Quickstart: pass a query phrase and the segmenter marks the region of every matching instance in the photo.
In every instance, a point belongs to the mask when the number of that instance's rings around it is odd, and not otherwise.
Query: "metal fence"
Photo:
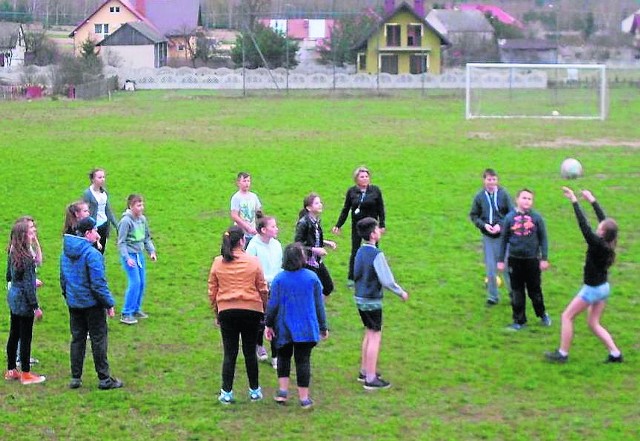
[[[24,89],[22,86],[6,85],[0,85],[0,101],[7,101],[20,99],[24,97]]]
[[[71,86],[72,88],[69,94],[70,98],[87,100],[101,98],[109,96],[111,91],[118,89],[118,81],[116,76],[108,77],[110,78],[97,80],[75,86]]]

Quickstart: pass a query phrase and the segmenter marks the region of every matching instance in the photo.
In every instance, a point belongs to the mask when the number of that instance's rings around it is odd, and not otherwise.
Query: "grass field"
[[[7,238],[12,220],[27,212],[36,218],[45,259],[40,275],[46,285],[39,292],[46,319],[34,327],[34,354],[42,361],[34,370],[47,376],[47,383],[28,387],[10,383],[1,384],[0,440],[265,440],[331,439],[336,440],[637,440],[640,436],[638,362],[640,351],[638,316],[640,236],[636,223],[640,217],[637,190],[640,180],[639,89],[614,89],[611,94],[611,115],[606,122],[514,120],[464,121],[464,101],[458,97],[384,96],[380,97],[312,96],[226,98],[207,93],[165,91],[115,95],[111,101],[81,102],[55,101],[11,102],[0,105],[0,237]],[[222,230],[229,225],[228,209],[237,171],[249,170],[266,212],[278,217],[281,242],[289,243],[303,198],[310,191],[318,191],[325,200],[324,226],[328,238],[337,240],[339,248],[326,259],[338,287],[327,306],[331,337],[314,350],[311,392],[317,407],[309,414],[295,406],[277,407],[271,400],[277,382],[273,369],[261,364],[261,381],[267,400],[249,404],[243,362],[238,363],[235,388],[239,403],[229,408],[218,404],[222,344],[207,303],[206,278],[213,257],[218,254]],[[105,167],[112,204],[119,213],[129,192],[142,192],[160,260],[149,267],[146,309],[151,318],[132,328],[110,322],[110,361],[113,373],[125,382],[125,389],[99,392],[91,358],[86,359],[83,389],[68,390],[68,314],[57,285],[63,209],[89,185],[85,174],[96,165]],[[530,327],[517,334],[503,331],[511,317],[508,302],[486,310],[479,234],[467,219],[471,200],[481,183],[481,171],[488,166],[496,168],[511,194],[526,186],[537,192],[535,204],[548,223],[551,269],[542,277],[546,303],[554,322],[551,328],[539,327],[529,305]],[[366,163],[384,194],[388,211],[387,231],[381,243],[398,280],[411,295],[407,304],[387,295],[380,371],[394,384],[390,390],[367,394],[356,380],[362,329],[345,282],[350,240],[348,234],[335,238],[329,231],[338,215],[353,168]],[[570,363],[560,367],[544,363],[542,353],[558,346],[560,312],[580,286],[585,247],[568,201],[561,196],[559,165],[568,156],[581,159],[587,176],[572,185],[591,189],[621,227],[618,260],[610,275],[614,291],[604,320],[626,357],[623,365],[604,365],[605,349],[589,332],[583,319],[578,319]],[[120,306],[126,282],[112,240],[106,247],[107,276]],[[0,309],[0,336],[6,340],[10,321],[5,302]]]

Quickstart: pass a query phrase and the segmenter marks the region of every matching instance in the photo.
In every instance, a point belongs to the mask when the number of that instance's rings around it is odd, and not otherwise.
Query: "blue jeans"
[[[487,281],[488,279],[487,288],[488,300],[497,301],[499,300],[499,294],[496,281],[497,271],[497,259],[499,255],[501,240],[500,236],[495,238],[483,235],[483,247]],[[506,270],[503,275],[505,286],[509,293],[511,290],[509,275]],[[505,268],[508,267],[507,257],[505,255]]]
[[[137,312],[141,312],[141,306],[144,296],[146,281],[146,266],[144,254],[141,251],[140,253],[130,254],[127,259],[121,256],[121,262],[128,278],[128,285],[125,293],[124,304],[122,310],[122,315],[132,315]],[[135,267],[130,267],[127,263],[128,258],[132,258],[136,263]]]

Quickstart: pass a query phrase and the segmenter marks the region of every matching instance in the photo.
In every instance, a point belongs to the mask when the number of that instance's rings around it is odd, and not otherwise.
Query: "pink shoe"
[[[46,380],[45,376],[37,375],[30,372],[22,372],[21,375],[20,380],[23,385],[34,384],[42,383]]]
[[[16,369],[11,369],[13,370],[8,370],[6,371],[4,376],[5,380],[20,380],[21,376],[19,371]]]

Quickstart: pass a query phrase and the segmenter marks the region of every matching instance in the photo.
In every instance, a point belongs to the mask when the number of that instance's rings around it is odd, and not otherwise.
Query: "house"
[[[451,44],[443,60],[443,64],[450,66],[464,65],[469,62],[490,62],[497,61],[497,50],[495,40],[495,30],[481,11],[474,9],[467,10],[447,9],[432,9],[425,19],[431,26],[448,39]]]
[[[499,21],[504,24],[516,27],[522,29],[525,27],[521,22],[501,8],[497,6],[486,4],[460,4],[456,5],[456,9],[464,11],[469,10],[478,10],[485,15],[487,14],[492,16]]]
[[[264,18],[259,20],[261,24],[275,31],[287,36],[287,38],[297,40],[300,48],[299,58],[306,61],[317,60],[319,57],[318,49],[324,46],[326,42],[330,42],[331,33],[336,20],[320,18],[315,19],[299,18],[284,18],[268,19]]]
[[[190,55],[187,48],[193,45],[195,38],[195,32],[202,26],[200,0],[106,0],[68,35],[74,40],[74,50],[77,55],[83,42],[89,38],[96,43],[100,42],[126,23],[140,22],[167,39],[167,59],[188,59]]]
[[[26,44],[24,30],[20,23],[8,22],[0,22],[0,69],[6,69],[12,67],[23,65],[26,51]]]
[[[633,33],[640,30],[638,30],[638,25],[640,25],[640,8],[633,13],[628,16],[622,20],[621,25],[621,31],[624,33]]]
[[[558,62],[558,47],[556,43],[551,41],[534,39],[506,39],[498,41],[498,48],[500,56],[500,62],[507,63],[545,63],[550,64]]]
[[[163,67],[167,64],[168,48],[168,39],[152,28],[144,22],[129,22],[119,27],[116,31],[109,35],[96,45],[101,48],[100,55],[104,60],[106,64],[110,64],[109,61],[127,60],[127,67],[132,68],[140,68],[144,67],[155,68]]]
[[[440,33],[424,20],[424,0],[415,0],[413,8],[403,1],[396,9],[393,0],[385,0],[384,15],[377,26],[354,48],[357,52],[357,63],[356,68],[358,73],[379,73],[402,74],[441,73],[441,52],[443,47],[449,44],[448,40]]]

